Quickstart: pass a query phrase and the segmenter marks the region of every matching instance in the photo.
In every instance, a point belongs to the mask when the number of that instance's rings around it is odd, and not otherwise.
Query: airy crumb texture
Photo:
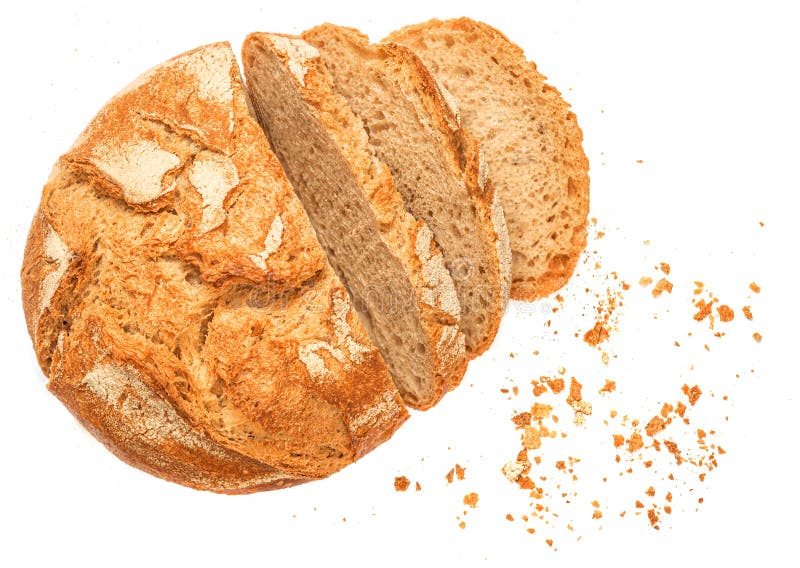
[[[41,368],[49,377],[48,388],[113,452],[136,467],[190,487],[232,493],[280,487],[333,474],[389,437],[408,415],[377,348],[372,345],[350,302],[346,291],[328,264],[301,205],[249,109],[233,52],[226,43],[197,48],[150,70],[112,99],[99,113],[53,169],[29,235],[22,271],[23,305]]]
[[[488,348],[496,333],[508,299],[511,276],[511,257],[504,213],[482,161],[479,145],[462,125],[429,71],[411,50],[395,44],[370,44],[369,39],[356,30],[325,24],[305,32],[301,37],[317,48],[332,78],[335,91],[345,99],[368,133],[368,144],[378,159],[387,164],[407,210],[418,219],[425,222],[442,251],[445,263],[453,278],[461,309],[461,325],[469,357],[475,357]]]
[[[428,226],[407,212],[390,172],[368,144],[368,135],[361,120],[355,116],[344,98],[334,92],[332,79],[317,50],[298,37],[261,33],[250,34],[243,47],[244,68],[254,109],[303,205],[329,260],[347,288],[367,332],[378,347],[405,402],[417,409],[428,409],[459,383],[466,368],[464,336],[461,332],[461,311],[454,284]]]
[[[461,123],[478,137],[486,153],[488,168],[506,211],[513,261],[512,298],[530,300],[548,295],[565,284],[574,270],[586,242],[586,229],[589,204],[589,164],[582,148],[583,135],[575,117],[557,89],[549,85],[534,63],[527,60],[522,50],[496,29],[468,18],[435,20],[403,28],[390,34],[386,40],[407,45],[417,53],[458,102]]]

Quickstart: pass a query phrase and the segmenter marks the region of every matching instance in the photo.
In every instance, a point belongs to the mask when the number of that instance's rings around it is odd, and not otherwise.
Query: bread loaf
[[[376,156],[388,165],[407,209],[417,218],[426,222],[440,247],[453,278],[461,307],[461,320],[468,352],[473,358],[488,348],[496,333],[508,298],[511,262],[504,216],[478,145],[462,124],[451,99],[414,53],[404,47],[392,44],[370,44],[368,38],[356,30],[326,24],[303,33],[303,38],[318,49],[333,79],[335,91],[344,97],[367,130],[369,144]]]
[[[463,125],[477,136],[485,151],[492,177],[505,209],[513,258],[512,299],[531,300],[553,293],[568,281],[586,244],[586,227],[589,204],[589,164],[582,148],[582,133],[576,118],[560,94],[525,56],[522,50],[496,29],[468,18],[444,21],[434,20],[403,28],[389,35],[385,40],[401,43],[413,49],[456,98],[461,109]]]
[[[21,273],[25,316],[41,368],[49,376],[48,388],[105,444],[130,464],[184,485],[221,492],[242,492],[282,486],[332,474],[383,442],[408,415],[377,348],[369,340],[339,279],[329,265],[304,212],[258,124],[250,114],[233,54],[228,44],[214,44],[185,53],[147,72],[112,99],[97,115],[69,151],[55,165],[30,232]]]
[[[316,49],[297,37],[260,33],[249,35],[243,47],[243,63],[247,84],[256,113],[302,203],[333,266],[349,290],[367,331],[379,348],[406,403],[421,410],[432,406],[447,390],[459,382],[466,368],[463,335],[460,330],[460,307],[451,277],[427,225],[406,211],[388,168],[373,155],[362,122],[355,116],[344,98],[333,91],[332,80]]]

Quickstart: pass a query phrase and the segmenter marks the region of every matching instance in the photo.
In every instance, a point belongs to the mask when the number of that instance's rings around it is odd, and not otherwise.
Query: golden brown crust
[[[377,350],[368,341],[311,230],[303,210],[247,106],[233,54],[228,44],[214,44],[185,53],[151,70],[109,102],[53,170],[30,233],[21,275],[25,315],[41,367],[50,378],[49,387],[100,440],[130,464],[184,485],[221,492],[243,492],[279,487],[331,474],[384,441],[408,417]]]
[[[86,428],[111,451],[126,463],[164,479],[194,488],[222,493],[245,493],[291,486],[309,480],[290,475],[219,445],[175,411],[171,404],[148,385],[135,361],[124,362],[108,350],[102,322],[94,317],[81,321],[78,328],[62,335],[53,358],[52,371],[48,387]],[[78,353],[78,357],[65,358],[64,352]]]
[[[29,336],[35,340],[36,321],[38,317],[37,309],[40,303],[41,285],[47,273],[51,273],[56,267],[48,265],[44,251],[44,243],[48,226],[40,210],[37,210],[28,233],[21,272],[21,283],[23,307]],[[48,372],[40,359],[40,365],[45,373]]]
[[[490,47],[495,60],[506,67],[519,85],[524,85],[544,101],[540,110],[561,118],[563,133],[566,137],[566,146],[560,154],[561,169],[566,172],[565,185],[562,191],[571,209],[577,212],[570,220],[570,236],[562,245],[562,249],[549,256],[545,269],[536,268],[537,274],[532,276],[523,265],[515,261],[511,297],[518,300],[534,300],[554,292],[568,281],[586,244],[586,228],[589,203],[589,192],[588,161],[582,149],[582,132],[573,113],[558,91],[545,83],[546,78],[538,72],[534,63],[526,60],[523,51],[501,32],[484,23],[465,18],[444,21],[433,19],[424,23],[405,27],[390,34],[386,39],[405,44],[418,51],[429,62],[438,59],[435,46],[427,49],[426,40],[430,40],[433,34],[442,31],[459,32],[465,37],[464,46],[477,45]],[[510,247],[515,250],[526,231],[517,230]],[[510,212],[510,222],[516,225],[515,212]],[[440,69],[442,79],[447,83],[445,69]]]

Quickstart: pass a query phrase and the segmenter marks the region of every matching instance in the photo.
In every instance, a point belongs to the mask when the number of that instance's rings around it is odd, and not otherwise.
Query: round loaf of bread
[[[224,42],[190,51],[151,69],[113,98],[99,113],[53,169],[29,235],[21,276],[26,321],[49,388],[95,436],[123,460],[158,476],[196,488],[231,493],[274,488],[327,476],[352,462],[388,438],[408,415],[378,350],[369,339],[352,306],[347,291],[332,270],[302,208],[250,110],[232,50]]]

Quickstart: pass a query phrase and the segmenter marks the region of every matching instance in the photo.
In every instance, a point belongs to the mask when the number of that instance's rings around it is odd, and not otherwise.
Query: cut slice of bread
[[[546,83],[533,62],[527,61],[522,50],[495,28],[467,18],[446,21],[432,20],[393,32],[385,40],[405,44],[416,52],[458,101],[464,125],[478,137],[485,151],[495,185],[505,208],[513,258],[513,281],[511,295],[514,299],[531,300],[548,295],[563,286],[571,275],[586,244],[586,228],[589,203],[589,164],[582,148],[583,135],[575,117],[557,90]]]
[[[27,246],[21,275],[25,315],[41,367],[49,377],[48,387],[100,439],[131,464],[174,481],[213,491],[238,492],[267,488],[323,477],[347,465],[389,437],[408,415],[377,348],[371,344],[339,279],[328,264],[306,216],[258,124],[250,114],[234,56],[228,44],[215,44],[190,51],[150,70],[112,99],[98,114],[68,152],[58,161],[46,186]]]
[[[452,274],[461,307],[461,322],[469,354],[473,357],[487,349],[495,335],[508,298],[511,262],[503,213],[476,142],[460,124],[458,112],[448,104],[449,100],[419,59],[407,48],[391,44],[370,45],[367,37],[357,31],[326,24],[304,33],[303,38],[318,49],[333,79],[335,91],[344,97],[367,131],[369,147],[389,168],[406,207],[414,217],[427,223],[443,253],[446,265]]]
[[[421,410],[431,407],[450,388],[459,382],[466,368],[464,341],[460,328],[460,309],[453,282],[427,226],[407,212],[387,167],[374,156],[361,121],[354,116],[345,99],[334,93],[331,79],[316,49],[297,37],[260,33],[249,35],[243,47],[243,63],[248,88],[255,111],[311,221],[330,262],[350,292],[354,304],[371,338],[377,344],[406,403]]]

